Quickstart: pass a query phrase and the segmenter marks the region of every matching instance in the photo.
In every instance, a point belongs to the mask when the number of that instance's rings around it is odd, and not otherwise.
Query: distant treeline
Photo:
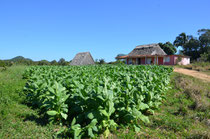
[[[66,61],[64,60],[66,59],[62,58],[58,61],[55,60],[51,61],[44,60],[36,61],[30,60],[32,59],[25,58],[21,56],[17,56],[17,57],[7,60],[0,60],[0,67],[6,67],[14,65],[59,65],[63,66],[71,64],[70,63],[70,61]]]

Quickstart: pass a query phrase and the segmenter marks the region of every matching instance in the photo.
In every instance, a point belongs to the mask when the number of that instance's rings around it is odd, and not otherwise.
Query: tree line
[[[32,59],[25,58],[21,56],[17,56],[17,57],[7,60],[0,60],[0,67],[6,67],[14,65],[58,65],[65,66],[70,64],[70,61],[67,61],[63,58],[62,58],[58,61],[55,60],[51,61],[44,60],[36,61],[30,60]]]

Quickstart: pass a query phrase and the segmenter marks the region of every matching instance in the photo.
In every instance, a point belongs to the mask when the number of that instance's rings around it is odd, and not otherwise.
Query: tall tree
[[[63,66],[68,65],[68,62],[64,60],[66,59],[62,58],[58,61],[58,64]]]
[[[179,36],[177,36],[173,44],[175,45],[173,46],[178,46],[176,47],[181,46],[182,46],[187,43],[188,39],[187,35],[183,32],[184,33],[179,34]]]
[[[198,31],[199,38],[200,44],[200,52],[201,54],[209,52],[210,46],[210,29],[201,29],[199,30]]]
[[[49,63],[52,65],[57,65],[57,61],[55,60],[54,60]]]
[[[172,43],[168,42],[164,43],[159,43],[159,45],[164,51],[167,55],[172,55],[176,53],[177,51],[175,47],[174,47]]]
[[[99,64],[105,64],[106,63],[104,59],[99,59]]]
[[[183,53],[186,55],[191,56],[191,58],[195,60],[200,57],[200,53],[199,52],[200,48],[200,44],[199,40],[198,40],[195,38],[191,38],[183,47]]]
[[[199,40],[191,35],[186,35],[185,33],[181,33],[181,34],[178,35],[180,36],[177,36],[173,44],[175,44],[173,45],[177,47],[181,46],[183,50],[182,51],[184,55],[192,56],[190,57],[194,60],[198,58],[199,56],[200,58],[200,53],[198,52],[200,49],[200,44]]]

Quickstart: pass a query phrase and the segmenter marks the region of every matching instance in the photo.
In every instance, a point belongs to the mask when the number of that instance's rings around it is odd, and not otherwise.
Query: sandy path
[[[198,71],[191,70],[180,68],[175,68],[174,71],[175,72],[181,73],[187,75],[192,76],[196,78],[197,78],[210,82],[210,76],[206,74],[198,72]]]

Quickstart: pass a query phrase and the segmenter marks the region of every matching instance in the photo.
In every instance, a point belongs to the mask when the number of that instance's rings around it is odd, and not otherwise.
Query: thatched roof
[[[142,45],[136,46],[136,48],[131,51],[128,55],[129,56],[144,55],[167,55],[161,48],[158,44],[148,44],[146,45]]]
[[[95,64],[93,59],[90,53],[91,52],[83,52],[76,54],[76,55],[72,61],[71,61],[70,65],[88,65]]]

